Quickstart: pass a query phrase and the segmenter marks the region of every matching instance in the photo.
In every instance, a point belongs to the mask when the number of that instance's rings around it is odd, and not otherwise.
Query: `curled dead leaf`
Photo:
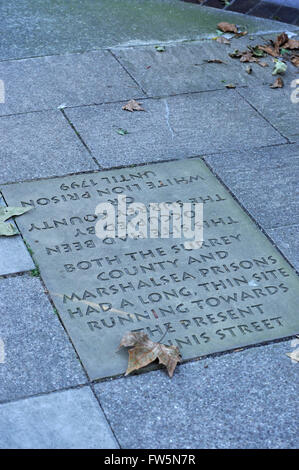
[[[129,351],[129,360],[127,370],[125,374],[126,375],[145,366],[159,358],[159,363],[165,365],[168,371],[169,376],[172,377],[176,366],[181,360],[179,349],[175,346],[167,346],[150,340],[148,336],[144,333],[139,331],[140,332],[127,332],[123,337],[118,348],[125,347],[132,347]]]
[[[223,32],[227,32],[238,33],[238,30],[235,24],[231,24],[227,22],[221,22],[216,26]]]
[[[272,88],[282,88],[284,85],[284,83],[281,77],[278,77],[272,85],[269,86]]]
[[[137,111],[145,111],[144,108],[141,107],[140,103],[139,103],[133,99],[131,99],[123,106],[122,107],[123,110],[130,111],[130,112]]]
[[[289,39],[287,34],[284,32],[277,36],[275,43],[274,43],[276,48],[278,48],[285,44]]]

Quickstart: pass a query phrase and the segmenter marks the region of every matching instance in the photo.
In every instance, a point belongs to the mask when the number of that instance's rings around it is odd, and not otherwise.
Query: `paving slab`
[[[249,63],[242,63],[237,59],[232,58],[228,55],[237,49],[242,51],[247,50],[247,46],[253,46],[266,43],[263,38],[248,36],[241,39],[232,39],[230,45],[219,44],[214,39],[166,46],[164,52],[158,52],[153,45],[135,48],[131,47],[112,50],[117,58],[150,96],[159,96],[218,89],[224,89],[225,85],[232,83],[237,86],[250,86],[254,87],[263,84],[270,85],[275,81],[272,75],[273,65],[273,59],[267,56],[261,60],[267,63],[269,67],[262,67],[257,64],[250,64],[253,72],[249,74],[245,71]],[[284,78],[290,82],[296,78],[296,68],[291,63]],[[206,62],[210,60],[222,60],[222,63]]]
[[[0,405],[0,449],[116,449],[118,445],[107,422],[103,413],[99,406],[97,401],[89,387],[58,392]]]
[[[203,448],[298,448],[298,407],[297,403],[299,379],[297,365],[292,363],[285,353],[292,351],[291,341],[253,348],[217,357],[212,357],[177,367],[172,380],[162,371],[156,371],[141,375],[124,378],[97,384],[95,388],[106,415],[122,447],[127,448],[157,448],[161,449],[174,448],[188,449]]]
[[[217,179],[200,158],[176,161],[39,181],[6,185],[2,191],[9,204],[33,208],[17,220],[18,227],[29,244],[39,265],[42,277],[89,376],[93,380],[125,373],[128,355],[126,350],[116,351],[122,337],[129,330],[143,330],[156,342],[166,333],[165,342],[179,347],[184,360],[212,353],[289,336],[299,332],[299,322],[297,312],[299,278],[291,267]],[[158,238],[148,237],[122,239],[113,237],[108,229],[101,238],[97,236],[95,229],[101,222],[96,206],[101,202],[112,202],[109,208],[112,217],[118,194],[124,194],[136,202],[143,202],[145,211],[151,202],[173,201],[203,203],[204,245],[200,248],[185,246],[185,238],[164,237],[164,227]],[[184,206],[184,213],[191,210]]]
[[[0,115],[3,115],[48,109],[56,109],[60,106],[77,106],[129,99],[133,97],[142,97],[143,93],[123,68],[108,51],[97,51],[80,54],[69,54],[29,59],[0,62],[0,76],[5,86],[5,103],[0,105]]]
[[[0,184],[14,181],[59,175],[68,173],[92,170],[98,168],[90,155],[60,111],[47,111],[13,116],[1,116],[0,121],[0,131],[1,137],[0,160],[1,169]]]
[[[299,224],[298,197],[299,163],[299,145],[284,145],[275,147],[263,148],[240,153],[219,154],[205,157],[205,159],[230,190],[261,225],[265,229],[289,225]]]
[[[21,236],[17,235],[16,236],[6,237],[0,236],[0,275],[3,275],[21,272],[31,270],[35,268],[35,266],[30,255],[23,242]],[[0,195],[0,206],[5,204],[3,200]]]
[[[276,244],[293,265],[299,273],[299,225],[292,225],[290,226],[286,226],[278,227],[274,229],[267,229],[267,232]]]
[[[54,3],[50,0],[22,0],[17,3],[11,2],[6,2],[1,5],[0,15],[3,20],[2,27],[4,33],[2,39],[0,51],[0,58],[4,59],[36,56],[89,50],[91,49],[130,43],[143,44],[147,42],[158,43],[162,41],[189,39],[197,39],[215,33],[217,24],[221,21],[237,22],[241,26],[245,26],[250,32],[267,31],[282,31],[293,26],[274,21],[259,19],[208,8],[202,9],[195,5],[189,4],[175,0],[111,0],[82,0],[74,2],[70,7],[70,1],[64,0]]]
[[[66,109],[66,114],[89,147],[100,165],[107,168],[117,166],[200,155],[202,153],[215,153],[221,150],[247,148],[286,142],[284,138],[275,130],[249,105],[233,90],[225,90],[170,97],[161,99],[150,99],[141,101],[146,112],[137,112],[131,113],[122,110],[122,104],[111,104],[81,108]],[[129,132],[125,135],[118,135],[117,128],[123,128]]]
[[[4,347],[5,357],[0,363],[0,402],[8,401],[54,390],[86,383],[86,377],[69,340],[42,287],[39,278],[28,275],[18,276],[0,279],[0,303],[1,317],[0,336]]]
[[[291,142],[299,142],[299,129],[298,125],[299,107],[299,94],[298,90],[299,86],[299,79],[295,77],[294,81],[290,81],[286,82],[285,87],[280,89],[271,89],[265,86],[257,87],[253,89],[249,88],[239,89],[240,94],[258,110],[268,121],[272,123],[281,134],[290,139]]]

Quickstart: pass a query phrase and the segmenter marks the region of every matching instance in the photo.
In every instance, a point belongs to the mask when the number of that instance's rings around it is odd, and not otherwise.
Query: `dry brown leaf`
[[[284,44],[284,48],[287,49],[299,49],[299,40],[291,39],[290,38],[286,44]]]
[[[261,61],[257,61],[258,65],[260,65],[262,67],[267,67],[270,65],[268,63]]]
[[[226,38],[222,36],[218,37],[217,36],[216,42],[221,43],[219,44],[223,44],[230,45],[231,44],[229,40]]]
[[[270,46],[266,46],[260,45],[257,47],[261,50],[274,57],[278,57],[279,55],[279,50]]]
[[[138,102],[133,99],[131,100],[130,100],[121,108],[124,110],[131,111],[129,112],[138,111],[145,111]]]
[[[299,67],[299,56],[295,55],[297,56],[292,56],[290,60],[291,60],[292,64],[296,66],[297,67]]]
[[[253,56],[251,52],[247,52],[243,53],[243,54],[240,59],[240,62],[258,62],[258,59],[257,58]]]
[[[205,59],[204,62],[211,63],[217,63],[222,64],[226,62],[221,61],[223,60],[217,59]]]
[[[231,24],[227,22],[220,22],[217,26],[221,31],[226,32],[238,33],[238,30],[235,24]]]
[[[275,49],[280,47],[285,44],[288,40],[289,39],[287,34],[283,32],[279,35],[278,35],[276,40],[274,44],[275,45]]]
[[[119,348],[123,347],[132,347],[129,351],[129,358],[128,367],[125,375],[126,375],[145,366],[158,359],[160,363],[166,366],[170,377],[172,377],[176,366],[181,359],[179,349],[175,346],[168,346],[151,341],[145,333],[141,332],[127,332],[122,339]]]
[[[272,88],[282,88],[284,85],[284,83],[281,77],[278,77],[272,85],[269,86]]]

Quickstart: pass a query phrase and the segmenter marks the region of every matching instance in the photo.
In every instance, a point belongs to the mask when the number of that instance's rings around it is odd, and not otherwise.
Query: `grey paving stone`
[[[242,63],[237,59],[232,58],[228,55],[237,49],[242,51],[247,50],[247,45],[265,44],[264,40],[260,38],[249,39],[248,35],[242,39],[233,39],[230,46],[217,43],[215,40],[210,40],[165,46],[165,52],[157,52],[154,46],[124,48],[120,49],[111,49],[117,58],[150,96],[159,96],[183,93],[209,90],[224,89],[225,84],[256,86],[260,84],[272,84],[274,80],[271,72],[273,68],[273,62],[269,56],[262,60],[270,65],[264,68],[257,64],[251,64],[253,73],[249,74],[245,71],[249,63]],[[289,67],[286,76],[290,81],[296,77],[295,67]],[[223,63],[207,63],[206,60],[222,59]]]
[[[25,271],[34,269],[35,266],[22,240],[21,236],[17,235],[10,237],[0,237],[0,275],[3,275]],[[0,194],[0,206],[5,204]]]
[[[107,167],[176,158],[184,158],[206,152],[211,153],[226,149],[250,148],[262,144],[270,144],[281,143],[286,141],[233,90],[218,91],[173,97],[156,100],[143,100],[143,106],[147,112],[126,112],[121,109],[121,104],[111,104],[65,110],[68,116],[101,165]],[[126,129],[130,134],[120,136],[117,132],[118,128]]]
[[[1,316],[0,337],[4,343],[5,353],[5,362],[0,364],[0,402],[12,400],[40,393],[48,392],[80,384],[86,383],[86,377],[65,332],[59,321],[44,292],[39,279],[27,275],[0,279],[0,306]]]
[[[5,449],[114,449],[119,447],[101,409],[89,386],[80,389],[76,389],[59,392],[0,405],[0,448]]]
[[[61,105],[74,106],[86,104],[92,104],[144,96],[137,85],[108,51],[96,51],[80,54],[69,54],[29,59],[0,62],[0,76],[5,85],[5,103],[0,105],[0,115],[10,114],[47,109],[56,109]]]
[[[16,181],[41,177],[46,177],[81,171],[97,169],[97,166],[60,111],[48,111],[46,112],[31,113],[14,116],[5,116],[0,118],[0,133],[1,137],[0,160],[1,172],[0,183]]]
[[[299,92],[297,91],[299,87],[299,80],[297,84],[294,82],[292,88],[289,80],[282,89],[272,89],[266,86],[257,87],[253,89],[249,88],[245,88],[239,89],[240,94],[247,100],[270,122],[286,137],[290,139],[293,142],[299,142],[299,134],[298,117],[299,105],[298,100]],[[291,100],[292,93],[297,101],[293,103]],[[293,67],[291,64],[289,67]]]
[[[291,225],[293,226],[280,227],[273,229],[268,229],[267,231],[273,240],[276,244],[289,260],[293,265],[299,273],[299,225]]]
[[[212,155],[205,158],[217,174],[258,222],[265,228],[272,228],[299,223],[299,213],[298,208],[299,198],[298,194],[299,164],[299,145],[286,145],[252,150],[248,152]]]
[[[297,448],[299,444],[298,437],[298,407],[297,403],[299,379],[297,366],[285,355],[292,350],[291,341],[284,342],[250,349],[179,366],[171,380],[164,371],[157,371],[98,384],[96,390],[105,413],[122,447],[130,448]]]
[[[180,39],[195,39],[215,33],[216,25],[221,21],[236,22],[242,26],[246,26],[251,33],[264,30],[281,31],[285,29],[286,24],[254,18],[208,8],[202,9],[197,6],[175,0],[97,0],[79,0],[70,4],[69,0],[64,0],[54,3],[50,0],[22,0],[18,2],[2,2],[0,12],[3,33],[0,49],[0,58],[4,59],[53,54],[69,51],[82,51],[94,48],[132,43],[137,44],[149,42],[155,43]],[[292,30],[292,25],[287,27]]]

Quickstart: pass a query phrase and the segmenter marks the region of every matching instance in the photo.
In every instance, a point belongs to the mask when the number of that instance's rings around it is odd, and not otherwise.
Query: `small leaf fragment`
[[[224,85],[227,87],[225,88],[232,89],[236,88],[236,85],[235,85],[231,83],[229,84]]]
[[[269,86],[272,88],[282,88],[284,85],[284,83],[281,77],[278,77],[272,85]]]
[[[295,349],[293,352],[289,353],[286,353],[286,355],[292,359],[292,362],[299,362],[299,348]]]
[[[164,46],[155,46],[156,51],[159,52],[164,52],[166,50]]]
[[[217,42],[221,44],[231,45],[229,44],[231,44],[229,40],[226,38],[222,36],[221,37],[217,37],[216,39],[216,43]]]
[[[211,63],[217,63],[222,64],[226,62],[221,61],[223,60],[217,59],[204,59],[204,62]]]
[[[119,128],[115,131],[120,135],[125,135],[130,133],[125,129],[121,128]]]
[[[133,99],[130,99],[123,107],[122,105],[122,109],[130,112],[137,111],[146,111],[142,107],[140,103]]]
[[[261,61],[257,61],[258,65],[260,65],[262,67],[267,67],[270,65],[266,62]]]
[[[235,24],[231,24],[227,22],[220,22],[217,26],[220,31],[225,32],[239,33],[238,32],[238,30]]]
[[[236,48],[233,52],[228,54],[231,58],[239,58],[243,56],[241,55],[245,54],[237,49]]]
[[[291,63],[297,67],[299,67],[299,56],[295,55],[296,56],[292,56],[290,60],[291,60]]]

